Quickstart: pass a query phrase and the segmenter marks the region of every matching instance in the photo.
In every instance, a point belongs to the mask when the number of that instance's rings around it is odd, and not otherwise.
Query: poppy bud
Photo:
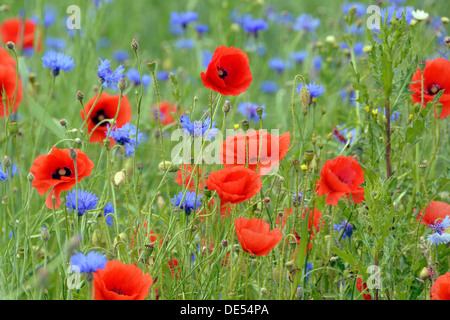
[[[49,240],[50,236],[50,235],[47,228],[45,227],[47,226],[43,226],[41,233],[41,236],[40,237],[43,242],[47,242]]]
[[[159,169],[164,172],[166,171],[171,172],[176,172],[178,171],[178,167],[172,164],[172,162],[168,161],[161,161],[159,165]]]
[[[152,60],[152,61],[147,62],[147,65],[149,69],[152,74],[155,72],[156,66],[156,61]]]
[[[227,99],[224,104],[222,108],[222,111],[226,114],[224,115],[228,114],[228,113],[231,109],[231,105],[229,101],[229,99]]]
[[[66,119],[61,119],[59,122],[62,127],[66,127],[67,126],[67,122]]]
[[[370,45],[365,45],[363,48],[363,52],[368,54],[371,53],[373,47]]]
[[[84,94],[80,91],[77,91],[77,101],[78,99],[81,103],[82,102],[84,98]]]
[[[114,185],[117,187],[121,186],[125,181],[126,177],[124,170],[120,170],[122,171],[117,172],[114,177],[113,180]]]
[[[304,154],[304,157],[303,158],[304,162],[309,163],[313,160],[314,156],[314,151],[312,150],[306,150]]]
[[[27,178],[29,182],[33,182],[34,178],[34,174],[33,174],[30,172],[27,177]]]
[[[423,72],[425,68],[426,64],[425,60],[421,59],[419,62],[419,65],[418,65],[421,71]]]
[[[75,138],[74,141],[75,144],[80,145],[82,144],[82,140],[79,138]]]
[[[303,297],[303,290],[301,286],[299,285],[297,288],[296,293],[295,295],[298,300],[301,300]]]
[[[131,43],[131,46],[132,50],[137,51],[139,49],[139,45],[137,41],[134,39],[133,39]]]
[[[258,107],[256,110],[256,112],[260,119],[262,117],[263,113],[263,109],[262,107]]]
[[[121,93],[125,90],[126,86],[126,83],[124,78],[122,78],[119,80],[118,87]]]
[[[424,280],[428,279],[429,275],[428,269],[429,268],[425,267],[420,271],[419,276],[419,278],[423,280]]]
[[[241,122],[241,126],[244,131],[247,131],[249,128],[249,122],[246,120],[245,120]]]
[[[204,195],[209,198],[209,196],[210,198],[212,194],[211,192],[206,185],[204,188]]]
[[[11,161],[9,157],[7,156],[5,156],[3,160],[3,166],[6,168],[10,167],[11,163]]]
[[[8,130],[11,136],[12,135],[17,134],[19,130],[18,122],[16,121],[12,121],[8,123]]]
[[[11,41],[9,41],[6,43],[6,47],[10,50],[14,50],[15,48],[15,43]]]
[[[300,161],[296,159],[296,161],[295,159],[292,163],[292,165],[297,172],[299,171],[300,165]]]
[[[300,94],[300,99],[303,106],[305,107],[309,106],[311,98],[310,95],[309,91],[306,85],[304,85],[301,87]]]
[[[69,151],[69,156],[72,160],[76,160],[77,156],[77,151],[76,153],[75,149],[71,148]]]
[[[154,248],[154,246],[150,244],[145,244],[144,247],[142,256],[142,260],[146,261],[150,256],[153,252]]]
[[[450,23],[448,22],[450,21],[448,17],[443,16],[442,18],[441,16],[441,22],[444,24]]]

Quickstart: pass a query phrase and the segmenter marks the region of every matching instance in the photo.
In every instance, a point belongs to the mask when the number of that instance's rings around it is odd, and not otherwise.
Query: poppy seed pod
[[[17,134],[19,130],[19,126],[17,121],[12,121],[8,123],[8,130],[11,136],[12,135]]]

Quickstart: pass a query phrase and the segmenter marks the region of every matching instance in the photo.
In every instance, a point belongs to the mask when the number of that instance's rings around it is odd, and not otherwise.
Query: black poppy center
[[[219,67],[217,68],[218,70],[218,74],[221,79],[223,79],[227,76],[227,72],[226,71],[223,67]]]
[[[107,118],[103,110],[99,110],[96,115],[92,118],[93,123],[96,125]],[[106,126],[107,124],[107,122],[104,122],[99,125],[101,126]]]
[[[126,295],[119,286],[119,288],[116,288],[115,285],[111,291],[115,292],[117,294],[122,295]]]
[[[62,180],[61,179],[62,176],[69,177],[72,173],[70,169],[66,167],[62,167],[64,168],[57,169],[53,174],[52,172],[52,179]]]
[[[434,95],[438,93],[440,90],[441,89],[439,85],[435,84],[433,84],[429,89],[429,93],[430,95]]]

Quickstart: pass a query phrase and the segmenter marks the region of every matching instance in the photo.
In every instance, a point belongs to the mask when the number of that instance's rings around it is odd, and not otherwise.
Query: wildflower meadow
[[[270,314],[264,301],[287,300],[450,300],[450,191],[449,187],[450,41],[450,2],[446,0],[277,1],[265,0],[134,1],[116,0],[2,0],[0,4],[0,300],[124,300],[253,301],[250,307],[220,310],[229,314]],[[186,307],[171,309],[178,314],[200,314],[206,310]]]

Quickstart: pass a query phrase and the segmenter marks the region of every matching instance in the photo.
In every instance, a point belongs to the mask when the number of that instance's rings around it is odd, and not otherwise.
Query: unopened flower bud
[[[6,43],[6,47],[10,50],[14,50],[15,48],[15,43],[11,41],[9,41]]]
[[[11,165],[11,161],[9,157],[7,156],[5,156],[3,160],[3,165],[5,168],[9,168]]]
[[[442,18],[441,16],[441,22],[444,24],[450,23],[448,22],[450,21],[448,17],[443,16]]]
[[[66,119],[61,119],[59,122],[62,127],[66,127],[67,126],[67,122]]]
[[[19,130],[19,126],[17,121],[12,121],[8,123],[8,130],[11,136],[12,135],[17,134]]]
[[[139,49],[139,45],[137,41],[134,39],[133,39],[131,43],[131,46],[132,50],[137,51]]]
[[[125,90],[126,86],[125,78],[122,78],[119,80],[118,87],[121,93]]]
[[[30,172],[27,176],[27,180],[30,182],[32,182],[34,179],[34,175]]]
[[[297,288],[296,293],[295,295],[298,300],[301,300],[302,299],[304,294],[303,291],[302,287],[299,285]]]
[[[425,60],[421,59],[419,62],[419,65],[418,65],[421,71],[422,71],[422,73],[425,68],[426,64]]]
[[[80,145],[82,144],[82,140],[79,138],[75,138],[74,141],[75,144]]]
[[[263,113],[263,109],[262,107],[258,107],[256,110],[256,112],[260,119],[262,117]]]
[[[241,128],[245,131],[247,131],[249,128],[249,122],[246,120],[245,120],[241,122]]]
[[[116,187],[122,186],[121,185],[125,182],[126,176],[126,175],[124,170],[122,170],[118,172],[114,175],[113,182]]]
[[[172,162],[168,161],[161,161],[159,165],[159,169],[164,172],[166,171],[171,172],[176,172],[178,171],[178,167],[172,164]]]
[[[152,60],[152,61],[147,62],[147,65],[149,69],[152,74],[155,72],[156,66],[156,61]]]
[[[222,111],[226,114],[224,115],[228,114],[228,113],[231,109],[231,105],[229,99],[227,99],[224,104],[222,108]]]
[[[301,87],[300,94],[300,99],[303,106],[305,107],[309,106],[311,99],[311,97],[308,89],[305,84]]]
[[[428,279],[429,275],[428,269],[429,268],[425,267],[420,271],[419,276],[419,278],[423,280],[424,280]]]
[[[225,238],[224,241],[223,239],[221,243],[223,248],[226,248],[228,246],[228,242]]]
[[[297,172],[299,171],[300,165],[300,161],[296,159],[296,161],[295,159],[292,163],[292,165]]]
[[[77,156],[77,153],[75,149],[71,148],[70,147],[69,153],[69,157],[74,160],[76,160]]]
[[[42,241],[45,242],[46,242],[50,239],[50,235],[46,226],[43,226],[41,233],[41,237],[40,235]]]
[[[209,199],[212,195],[212,193],[206,185],[204,188],[204,194],[206,198],[207,196]]]
[[[309,163],[313,160],[314,156],[314,151],[312,150],[307,150],[304,152],[304,156],[303,158],[304,162]]]

